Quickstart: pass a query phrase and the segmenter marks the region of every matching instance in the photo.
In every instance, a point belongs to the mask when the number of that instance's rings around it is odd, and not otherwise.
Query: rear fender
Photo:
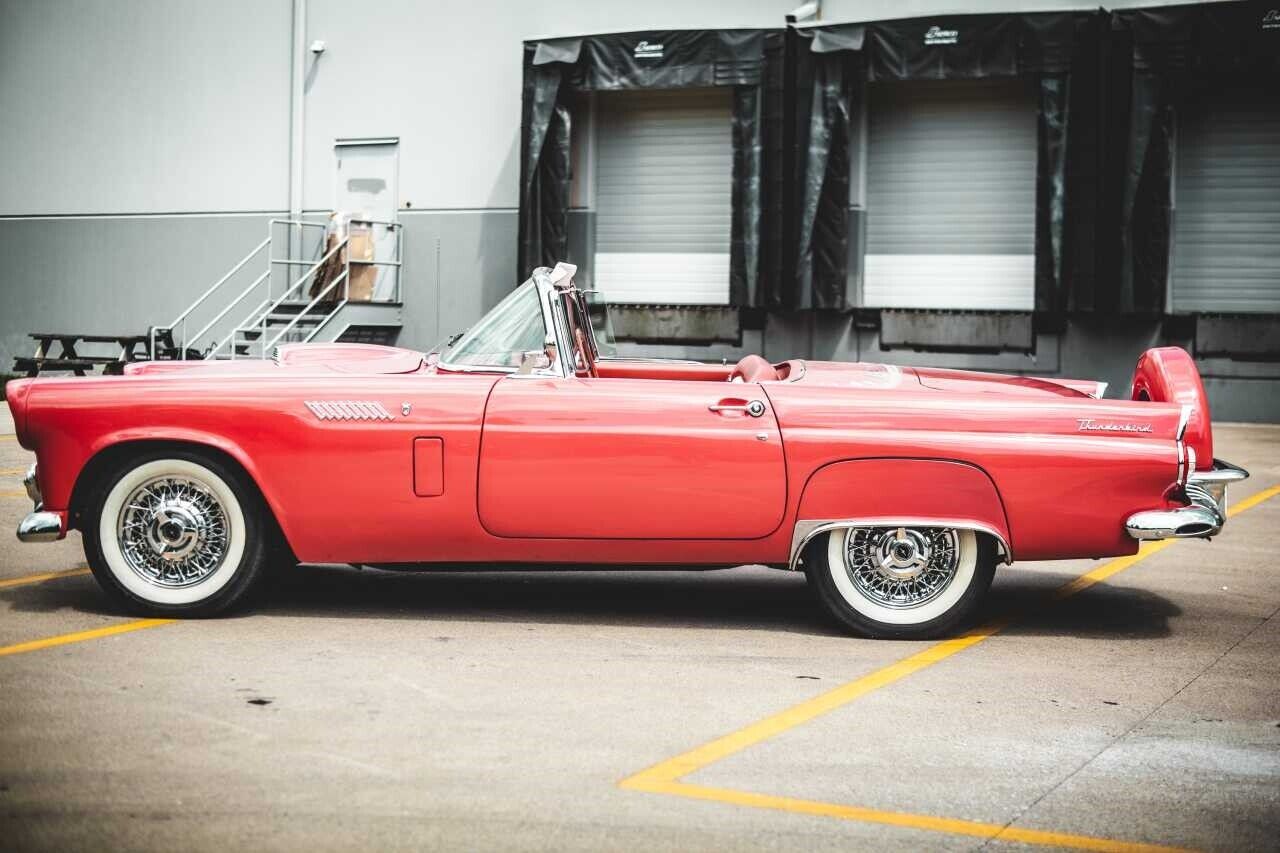
[[[1012,541],[1005,510],[995,484],[986,472],[971,464],[949,460],[894,458],[846,460],[826,465],[810,475],[802,494],[793,534],[789,567],[794,570],[806,544],[820,534],[836,529],[855,526],[927,526],[969,529],[991,535],[997,542],[1006,562],[1013,562]]]
[[[1133,379],[1131,395],[1132,400],[1171,403],[1183,406],[1183,417],[1178,438],[1194,451],[1198,467],[1209,470],[1213,464],[1213,445],[1209,406],[1200,375],[1191,356],[1181,347],[1162,347],[1146,350],[1138,360]]]

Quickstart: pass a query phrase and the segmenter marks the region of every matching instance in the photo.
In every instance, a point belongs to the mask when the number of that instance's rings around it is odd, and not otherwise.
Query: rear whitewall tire
[[[256,584],[266,560],[267,548],[262,503],[254,488],[240,472],[217,459],[195,451],[173,450],[150,452],[118,465],[104,480],[91,501],[83,523],[86,557],[100,585],[133,612],[161,616],[206,616],[222,612],[243,599]],[[150,577],[126,556],[126,515],[129,501],[150,484],[171,479],[196,492],[218,522],[217,556],[197,579],[187,582]],[[207,545],[203,539],[195,538],[195,549]]]
[[[893,607],[875,599],[865,587],[860,589],[846,559],[852,537],[868,528],[839,528],[818,537],[806,547],[804,563],[808,581],[824,608],[845,627],[862,636],[891,639],[919,639],[936,637],[954,629],[972,614],[990,587],[997,561],[996,549],[992,538],[969,530],[955,529],[945,531],[955,542],[954,569],[942,587],[916,604],[898,602]]]

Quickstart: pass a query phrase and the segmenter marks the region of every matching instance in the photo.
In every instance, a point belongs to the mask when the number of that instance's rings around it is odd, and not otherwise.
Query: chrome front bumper
[[[20,522],[17,532],[18,539],[24,542],[45,542],[59,540],[65,533],[62,514],[43,511],[42,496],[38,484],[37,465],[33,463],[24,476],[23,483],[27,493],[35,505],[34,510]]]
[[[1143,511],[1130,516],[1126,523],[1126,531],[1136,540],[1156,540],[1174,538],[1209,538],[1219,533],[1226,520],[1226,488],[1231,483],[1246,479],[1249,475],[1247,470],[1215,458],[1212,469],[1201,471],[1192,471],[1183,490],[1189,502],[1188,506],[1169,509]]]

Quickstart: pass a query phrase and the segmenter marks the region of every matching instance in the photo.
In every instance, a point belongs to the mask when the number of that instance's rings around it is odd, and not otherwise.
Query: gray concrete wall
[[[39,331],[115,334],[145,332],[149,326],[168,323],[266,236],[268,214],[168,217],[70,217],[0,220],[0,258],[5,259],[0,276],[0,373],[9,371],[14,355],[31,355],[34,345],[26,334]]]

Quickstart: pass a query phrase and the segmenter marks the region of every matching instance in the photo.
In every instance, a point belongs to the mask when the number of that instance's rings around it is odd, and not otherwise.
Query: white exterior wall
[[[0,0],[0,152],[0,216],[257,211],[281,211],[288,207],[292,0]],[[401,198],[418,210],[512,209],[517,205],[522,42],[528,38],[663,28],[779,27],[798,0],[704,0],[698,3],[558,0],[478,0],[462,3],[385,0],[367,5],[341,0],[306,0],[306,42],[324,40],[328,48],[318,59],[307,53],[303,207],[321,211],[332,208],[332,142],[337,137],[392,135],[401,138]],[[1098,4],[1076,0],[1027,0],[1002,2],[919,0],[826,0],[820,17],[827,22],[983,11],[1093,8]]]
[[[215,3],[186,0],[130,0],[120,3],[83,0],[0,0],[0,216],[134,213],[258,211],[287,207],[291,6],[287,1],[221,0]]]

